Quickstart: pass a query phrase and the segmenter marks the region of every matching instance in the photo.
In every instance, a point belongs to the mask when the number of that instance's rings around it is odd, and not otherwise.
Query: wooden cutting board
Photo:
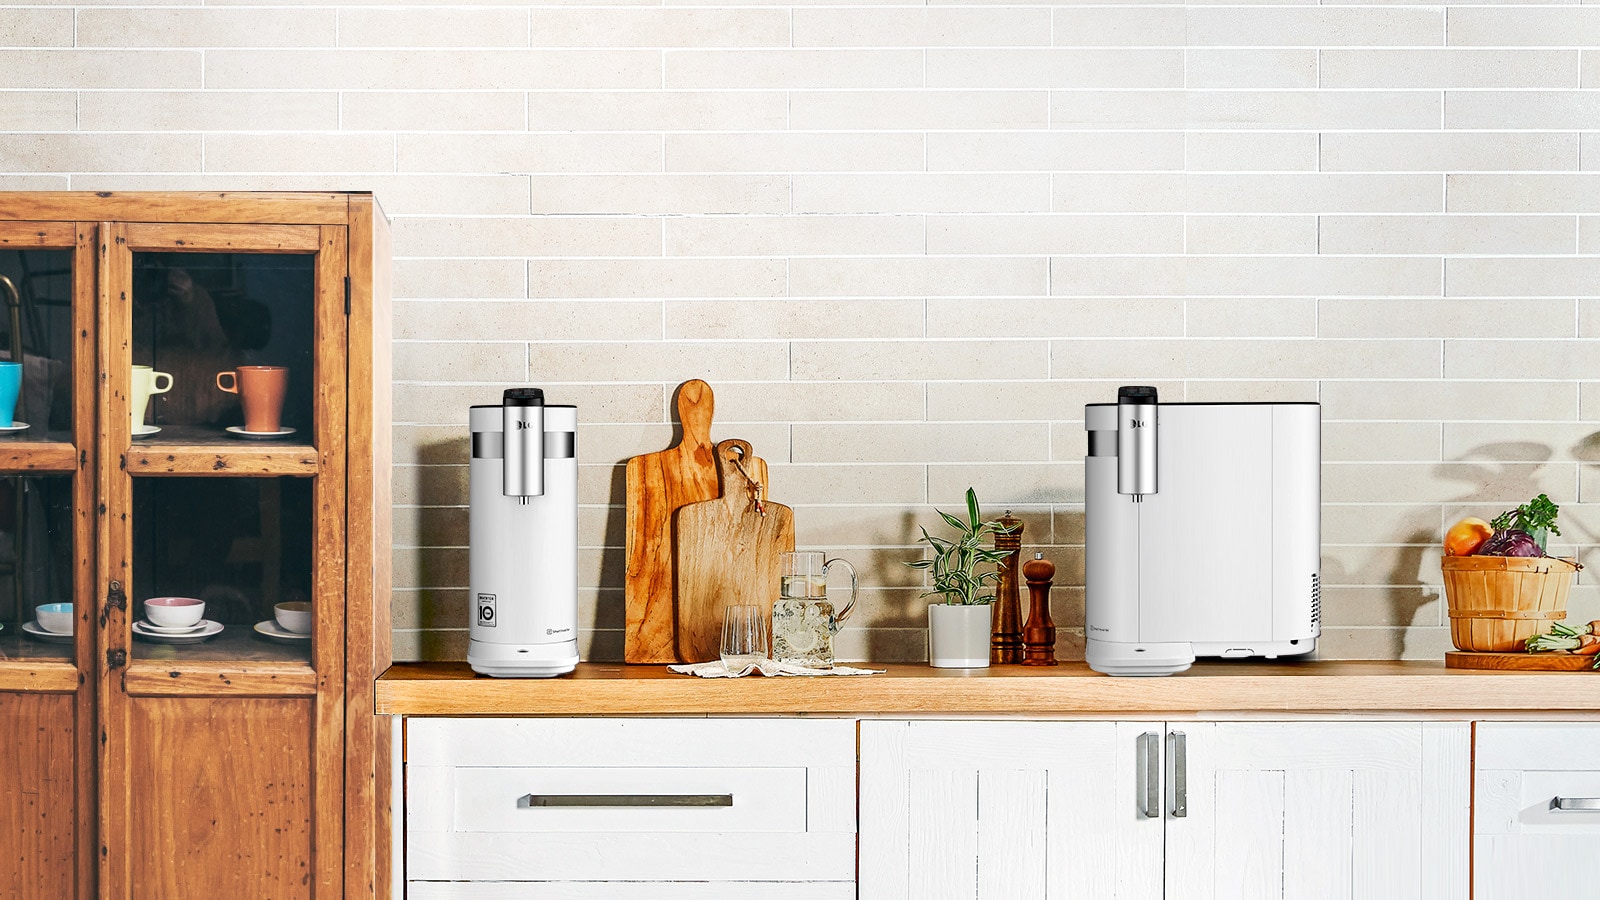
[[[764,511],[757,511],[751,478],[766,484],[765,466],[752,466],[755,459],[750,443],[740,440],[728,440],[717,444],[715,454],[721,475],[722,495],[717,499],[686,505],[676,513],[677,569],[678,655],[684,662],[703,662],[719,658],[723,610],[726,605],[748,604],[770,609],[779,589],[781,553],[795,549],[794,516],[791,508],[762,498]]]
[[[712,389],[705,381],[695,379],[678,386],[676,405],[683,435],[678,443],[669,449],[631,458],[626,465],[625,661],[629,663],[677,663],[676,634],[673,513],[686,504],[718,498],[720,491],[711,430],[715,402]],[[765,463],[760,461],[751,474],[764,481],[766,477]]]
[[[1590,671],[1596,657],[1560,653],[1484,652],[1447,651],[1445,660],[1447,668],[1461,668],[1530,671]]]

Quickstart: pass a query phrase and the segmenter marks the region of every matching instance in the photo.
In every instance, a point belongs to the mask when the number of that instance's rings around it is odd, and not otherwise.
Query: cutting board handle
[[[711,428],[714,410],[714,396],[709,383],[699,379],[692,379],[681,384],[677,390],[675,402],[683,432],[681,444],[689,446],[711,445]]]
[[[756,499],[756,487],[747,473],[754,457],[752,445],[747,441],[740,439],[728,439],[716,444],[716,459],[722,490],[722,498],[727,505],[736,507],[743,504],[752,504]]]

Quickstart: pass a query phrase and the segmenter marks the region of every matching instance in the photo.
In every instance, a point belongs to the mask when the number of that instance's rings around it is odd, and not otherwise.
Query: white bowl
[[[42,630],[56,634],[71,635],[74,630],[74,618],[73,605],[69,603],[51,603],[38,606],[35,610],[37,623]]]
[[[313,622],[310,601],[291,601],[277,604],[274,608],[274,616],[280,627],[287,631],[297,634],[310,634],[313,629]]]
[[[144,603],[145,616],[154,625],[169,628],[181,628],[194,626],[202,620],[205,609],[205,602],[196,598],[176,597],[148,598]]]

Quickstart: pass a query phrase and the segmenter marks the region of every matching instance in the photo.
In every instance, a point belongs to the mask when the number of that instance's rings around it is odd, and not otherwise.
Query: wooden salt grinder
[[[998,563],[999,578],[995,599],[998,609],[994,617],[991,641],[991,662],[998,664],[1015,664],[1023,661],[1023,643],[1021,629],[1020,598],[1018,571],[1022,539],[1023,523],[1008,511],[998,522],[1007,530],[994,536],[994,544],[997,551],[1007,552],[1007,556]]]
[[[1026,655],[1021,664],[1031,666],[1054,666],[1058,664],[1054,654],[1056,630],[1050,615],[1049,594],[1055,569],[1054,564],[1044,559],[1042,553],[1036,553],[1034,558],[1023,565],[1022,572],[1027,581],[1030,597],[1030,609],[1027,624],[1022,632]]]

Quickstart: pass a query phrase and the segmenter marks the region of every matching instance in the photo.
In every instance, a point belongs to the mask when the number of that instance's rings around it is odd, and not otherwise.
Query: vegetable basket
[[[1545,630],[1548,623],[1564,620],[1572,575],[1581,568],[1575,561],[1551,557],[1447,556],[1441,559],[1452,641],[1462,651],[1510,652],[1523,650],[1526,639]]]

